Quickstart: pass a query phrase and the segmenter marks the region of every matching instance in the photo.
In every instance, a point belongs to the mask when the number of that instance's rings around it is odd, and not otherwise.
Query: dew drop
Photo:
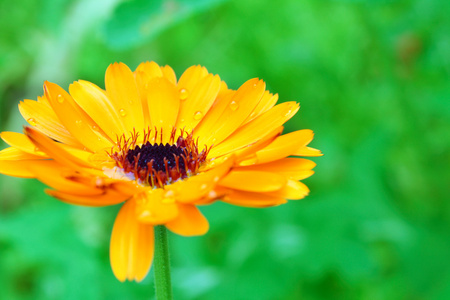
[[[290,109],[283,115],[286,117],[287,117],[292,113],[292,109]]]
[[[57,97],[57,100],[59,103],[63,103],[64,102],[64,98],[60,93]]]
[[[180,94],[180,98],[182,101],[186,100],[189,95],[189,93],[187,89],[183,88],[179,90]]]
[[[231,101],[229,105],[229,106],[231,110],[235,111],[239,108],[239,104],[235,101]]]
[[[199,120],[203,117],[203,113],[199,111],[197,111],[194,115],[194,119],[197,120]]]
[[[82,124],[82,120],[76,120],[76,122],[75,122],[78,127],[80,127]]]
[[[99,130],[98,126],[94,125],[92,126],[92,130],[96,131],[100,131]]]
[[[37,125],[36,120],[34,118],[31,118],[27,119],[27,121],[30,125],[35,126]]]
[[[164,195],[165,198],[169,198],[174,197],[175,193],[173,190],[168,190]]]
[[[202,190],[204,190],[209,186],[205,183],[201,185],[200,188]]]
[[[39,148],[37,147],[35,147],[34,150],[34,152],[39,152]]]
[[[213,179],[214,182],[218,182],[220,178],[219,176],[215,176]]]
[[[125,110],[124,109],[120,109],[119,112],[119,113],[121,117],[125,117],[127,114]]]
[[[184,123],[185,121],[185,119],[180,119],[180,123]]]

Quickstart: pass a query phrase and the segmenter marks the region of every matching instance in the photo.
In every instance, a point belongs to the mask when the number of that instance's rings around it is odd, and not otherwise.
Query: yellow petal
[[[220,92],[216,99],[209,111],[208,111],[199,124],[195,127],[194,133],[195,139],[203,137],[203,138],[203,139],[199,145],[203,146],[208,139],[204,138],[205,137],[211,135],[212,129],[215,124],[220,117],[229,106],[229,104],[237,91],[227,90]],[[208,146],[215,144],[216,140],[212,139],[211,142]],[[226,83],[222,82],[221,87]]]
[[[275,173],[258,171],[238,171],[232,170],[228,175],[219,182],[219,185],[224,187],[246,191],[257,192],[266,192],[278,190],[282,188],[286,183],[286,178],[283,176]]]
[[[193,87],[191,91],[186,91],[187,94],[185,99],[181,98],[180,111],[178,118],[177,125],[178,128],[185,128],[189,133],[197,125],[209,110],[219,92],[221,82],[219,76],[210,74],[203,78]]]
[[[147,96],[149,107],[150,117],[152,125],[163,130],[164,137],[163,142],[168,142],[172,130],[176,124],[176,122],[178,115],[180,102],[178,96],[175,86],[165,78],[161,77],[162,78],[153,78],[148,83],[148,92]]]
[[[34,155],[20,150],[13,147],[9,147],[0,151],[0,160],[6,160],[10,161],[21,160],[30,160],[45,159],[45,157]]]
[[[71,193],[54,190],[46,190],[45,192],[49,195],[58,199],[63,202],[70,204],[76,205],[97,207],[104,206],[115,205],[120,203],[129,199],[129,195],[123,195],[111,190],[106,190],[104,194],[92,196],[80,195],[75,195]]]
[[[281,189],[277,191],[269,193],[267,194],[277,197],[282,197],[288,199],[295,200],[302,199],[308,195],[309,193],[309,189],[306,185],[301,182],[293,180],[288,180],[286,185]]]
[[[268,207],[283,204],[287,202],[285,198],[281,197],[272,196],[264,193],[258,193],[242,191],[233,190],[228,193],[228,195],[223,199],[223,203],[224,202],[235,205],[247,207]]]
[[[265,90],[265,84],[262,80],[252,79],[242,85],[233,96],[225,109],[218,119],[209,127],[209,134],[201,135],[197,132],[199,135],[199,145],[207,144],[208,145],[220,143],[238,129],[251,113],[258,104]]]
[[[161,69],[162,71],[165,78],[166,78],[172,83],[175,85],[177,84],[176,75],[174,71],[170,66],[166,65],[167,66],[161,67]]]
[[[30,141],[28,137],[22,134],[13,132],[1,132],[0,136],[6,143],[13,147],[21,150],[24,152],[35,155],[43,157],[48,157],[45,153],[41,151]]]
[[[29,100],[25,100],[19,104],[19,110],[23,117],[29,124],[53,139],[58,141],[62,143],[82,148],[82,144],[75,138],[71,134],[64,126],[50,106],[41,102],[37,101]]]
[[[309,147],[304,146],[299,149],[294,153],[291,155],[302,156],[309,156],[313,157],[318,156],[322,156],[323,154],[320,150]]]
[[[243,124],[245,124],[249,122],[257,117],[263,113],[269,110],[275,105],[278,100],[278,94],[272,95],[269,91],[265,91],[261,99],[261,100],[255,108],[254,110],[244,122]]]
[[[310,176],[315,173],[311,169],[317,165],[313,161],[305,159],[299,158],[283,158],[283,159],[262,164],[256,164],[248,166],[238,167],[234,170],[244,171],[242,170],[262,171],[271,172],[281,174],[291,179],[300,180],[306,178]]]
[[[123,124],[126,129],[125,135],[130,136],[134,129],[138,132],[145,130],[144,116],[134,76],[131,70],[124,63],[114,63],[109,66],[105,75],[105,85],[107,93],[113,107],[118,113],[120,117],[117,121]]]
[[[156,77],[163,77],[163,73],[161,68],[160,67],[157,63],[153,61],[149,62],[148,61],[140,64],[139,65],[136,69],[135,74],[139,72],[143,72],[147,75],[149,79]]]
[[[0,160],[0,173],[5,175],[17,177],[30,178],[34,178],[35,176],[29,169],[28,167],[30,164],[35,162],[35,160],[28,160],[12,161]]]
[[[198,65],[196,66],[192,66],[187,69],[182,75],[180,78],[177,86],[179,90],[183,89],[189,94],[197,84],[197,83],[205,77],[208,73],[207,69],[204,67]]]
[[[195,205],[187,205],[181,204],[178,206],[179,214],[177,218],[167,223],[166,222],[166,227],[173,232],[180,235],[187,236],[191,236],[202,235],[206,233],[209,228],[209,224],[207,220]]]
[[[112,142],[98,125],[93,121],[91,117],[78,106],[73,99],[64,89],[53,83],[45,82],[44,89],[46,96],[55,112],[62,123],[77,140],[87,148],[94,151],[112,146]]]
[[[35,129],[28,127],[25,128],[25,133],[36,146],[42,151],[64,166],[70,167],[76,170],[82,167],[89,168],[93,166],[87,162],[82,160],[77,157],[72,155],[63,148],[59,143],[55,142],[41,133]]]
[[[257,141],[265,136],[275,128],[277,128],[282,125],[294,115],[298,111],[299,107],[297,103],[293,102],[287,102],[276,106],[262,115],[240,128],[220,144],[212,148],[209,154],[210,157],[215,157],[223,155],[251,144]]]
[[[94,186],[85,185],[66,178],[65,175],[67,171],[67,168],[64,168],[53,160],[43,160],[29,164],[29,170],[34,174],[37,179],[47,185],[56,190],[70,194],[81,196],[91,196],[100,195],[104,194],[104,191]]]
[[[291,155],[296,152],[296,150],[303,146],[307,144],[312,140],[314,135],[312,130],[301,130],[290,133],[277,137],[271,144],[264,148],[256,152],[258,163],[263,163],[272,161],[280,159]]]
[[[126,131],[126,127],[120,121],[119,112],[112,104],[105,91],[104,91],[96,85],[86,81],[80,80],[75,82],[69,86],[69,91],[75,101],[95,122],[108,136],[112,141],[116,141],[116,138]]]
[[[178,214],[178,208],[173,197],[167,196],[165,191],[161,189],[157,189],[143,192],[135,196],[136,202],[136,216],[140,222],[149,223],[154,225],[163,224],[176,218]]]
[[[110,259],[113,272],[117,279],[121,281],[130,280],[142,281],[145,277],[150,269],[152,263],[154,252],[154,230],[152,225],[144,224],[138,221],[135,214],[135,206],[134,201],[127,201],[120,210],[113,227],[110,245]]]

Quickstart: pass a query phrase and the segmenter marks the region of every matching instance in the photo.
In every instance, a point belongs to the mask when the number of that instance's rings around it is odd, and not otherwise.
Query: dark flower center
[[[136,145],[138,137],[137,133],[130,139],[120,138],[117,143],[120,151],[112,151],[110,156],[115,160],[117,165],[123,169],[125,173],[132,173],[137,180],[144,184],[156,187],[161,187],[165,185],[198,173],[199,168],[206,160],[208,149],[206,148],[199,154],[197,142],[195,143],[191,134],[186,134],[183,130],[175,143],[174,141],[175,137],[175,131],[173,131],[170,139],[171,143],[161,144],[149,142],[150,136],[150,132],[144,133],[144,140],[142,145]],[[158,140],[156,131],[154,140]]]

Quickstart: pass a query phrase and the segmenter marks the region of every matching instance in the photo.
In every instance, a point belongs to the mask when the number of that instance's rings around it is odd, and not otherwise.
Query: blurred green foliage
[[[24,123],[17,109],[18,100],[40,96],[44,79],[55,82],[66,88],[70,82],[79,79],[90,80],[102,86],[105,69],[113,61],[123,61],[133,68],[146,59],[171,65],[179,76],[189,65],[200,64],[218,74],[234,89],[251,77],[263,78],[272,92],[280,93],[280,101],[300,101],[302,109],[286,126],[287,131],[311,127],[317,134],[312,146],[323,150],[325,156],[317,159],[316,175],[305,181],[312,190],[310,197],[278,207],[265,209],[240,208],[218,203],[203,209],[211,224],[209,234],[200,237],[188,238],[170,235],[175,299],[259,299],[450,299],[450,207],[449,203],[450,37],[450,1],[371,0],[271,1],[234,0],[168,1],[72,0],[12,1],[0,0],[0,125],[2,130],[19,131]],[[109,236],[118,207],[90,208],[69,206],[44,195],[40,182],[0,176],[0,265],[1,299],[151,299],[153,279],[149,275],[141,284],[117,282],[110,269],[108,254]]]

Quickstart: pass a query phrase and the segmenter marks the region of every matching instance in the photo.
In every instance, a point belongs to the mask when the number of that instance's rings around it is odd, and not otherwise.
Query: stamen
[[[205,146],[204,150],[199,153],[198,148],[198,138],[195,142],[192,133],[188,134],[184,129],[180,129],[178,139],[177,137],[177,128],[172,129],[169,139],[170,143],[163,144],[163,130],[155,127],[154,129],[155,135],[151,134],[152,130],[149,128],[143,132],[142,142],[138,140],[140,135],[135,129],[128,138],[124,135],[118,136],[116,146],[111,149],[110,156],[116,161],[116,165],[126,173],[131,173],[139,183],[155,187],[162,187],[175,181],[198,173],[199,169],[206,160],[209,149]]]

